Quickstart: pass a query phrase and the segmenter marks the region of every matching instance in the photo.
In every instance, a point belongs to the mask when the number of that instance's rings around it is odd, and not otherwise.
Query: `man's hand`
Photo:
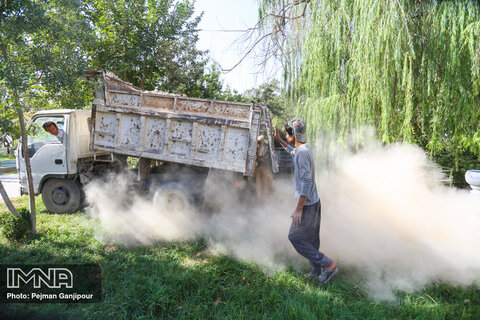
[[[279,129],[278,129],[276,125],[274,125],[274,129],[273,138],[279,141],[280,139]]]
[[[306,201],[307,201],[307,196],[300,196],[295,210],[291,216],[292,220],[292,224],[295,226],[299,226],[301,224],[302,218],[303,209]]]
[[[293,213],[291,216],[292,220],[292,224],[297,227],[301,224],[302,216],[302,210],[300,210],[297,208]]]
[[[288,144],[281,138],[279,132],[278,128],[274,125],[274,129],[272,134],[273,138],[279,142],[282,146],[284,148],[286,148]]]

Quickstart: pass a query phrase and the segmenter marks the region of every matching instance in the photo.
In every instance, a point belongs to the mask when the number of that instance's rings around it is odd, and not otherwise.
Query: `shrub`
[[[438,164],[444,167],[453,168],[453,183],[455,187],[462,188],[469,188],[468,184],[465,180],[465,175],[466,171],[474,169],[480,169],[480,159],[473,153],[468,151],[464,151],[456,155],[456,156],[451,152],[447,150],[442,151],[438,152],[433,156],[433,160]]]
[[[0,224],[2,233],[9,241],[17,240],[17,241],[25,237],[25,235],[29,232],[31,225],[29,217],[29,210],[25,208],[21,208],[19,211],[21,217],[14,216],[8,212],[0,215]]]

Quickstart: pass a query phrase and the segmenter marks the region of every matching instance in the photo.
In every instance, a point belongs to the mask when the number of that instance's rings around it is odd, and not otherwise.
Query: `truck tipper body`
[[[83,196],[82,186],[92,179],[115,169],[129,156],[139,158],[138,180],[147,181],[143,186],[158,188],[167,191],[179,190],[184,193],[194,190],[187,198],[200,199],[202,188],[210,170],[224,170],[248,177],[255,175],[257,154],[260,149],[265,150],[261,156],[267,157],[271,172],[278,172],[277,157],[271,135],[271,120],[268,108],[264,105],[193,98],[154,91],[145,91],[119,79],[115,75],[97,71],[87,72],[86,78],[98,82],[91,110],[52,110],[36,112],[31,122],[37,130],[27,139],[33,176],[34,193],[41,195],[49,211],[59,213],[75,212],[81,205]],[[17,164],[23,193],[28,191],[23,157],[20,146],[18,150]],[[42,123],[53,120],[64,134],[61,139],[43,130]],[[173,173],[166,168],[176,167]],[[186,178],[179,172],[188,172]],[[150,163],[155,163],[156,167],[152,168]],[[264,148],[259,148],[260,143],[264,144]]]
[[[104,90],[98,90],[92,108],[92,118],[93,128],[90,141],[92,149],[150,159],[239,172],[246,176],[253,176],[257,147],[257,140],[262,120],[269,122],[268,109],[256,108],[249,103],[201,99],[141,90],[111,75],[103,75],[105,82]]]

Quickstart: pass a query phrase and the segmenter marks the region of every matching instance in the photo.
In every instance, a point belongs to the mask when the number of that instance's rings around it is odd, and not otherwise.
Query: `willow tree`
[[[433,153],[442,150],[448,150],[456,154],[466,149],[480,156],[480,9],[478,1],[341,0],[337,1],[320,0],[292,1],[262,0],[260,7],[265,30],[282,30],[274,34],[273,42],[283,44],[279,48],[284,54],[286,79],[299,114],[306,118],[312,135],[321,130],[328,130],[336,133],[341,139],[347,137],[352,130],[367,125],[375,127],[379,139],[386,143],[401,141],[418,144]],[[277,37],[284,37],[283,42]]]

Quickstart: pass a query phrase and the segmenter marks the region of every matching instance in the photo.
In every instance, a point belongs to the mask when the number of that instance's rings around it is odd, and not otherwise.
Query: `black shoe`
[[[304,274],[304,277],[308,279],[317,278],[318,278],[321,273],[322,272],[318,273],[314,273],[312,270],[311,272],[307,273]]]
[[[325,284],[329,282],[338,272],[339,271],[338,267],[333,268],[335,269],[329,270],[325,268],[324,268],[321,273],[318,277],[318,283]]]

